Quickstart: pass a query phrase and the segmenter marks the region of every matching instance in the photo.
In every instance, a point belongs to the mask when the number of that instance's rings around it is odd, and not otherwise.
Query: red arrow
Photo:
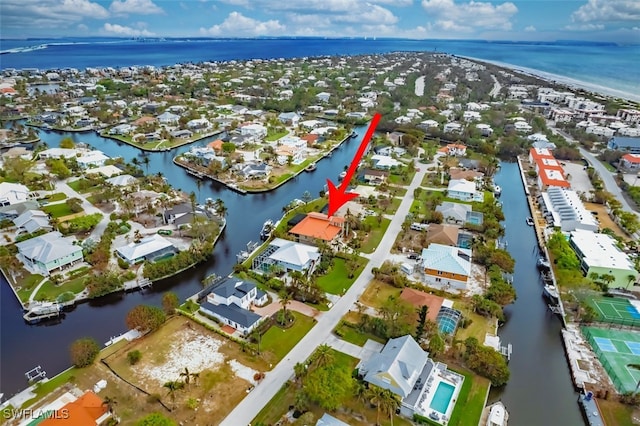
[[[330,217],[343,205],[350,200],[358,196],[358,193],[345,192],[354,174],[370,140],[381,117],[380,113],[375,113],[364,137],[355,155],[339,188],[335,187],[331,180],[327,179],[329,194],[329,203],[328,216]]]

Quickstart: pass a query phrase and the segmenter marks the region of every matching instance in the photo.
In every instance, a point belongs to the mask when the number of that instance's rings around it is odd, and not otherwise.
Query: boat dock
[[[605,426],[604,420],[602,419],[598,405],[596,400],[593,396],[592,392],[588,391],[586,395],[581,394],[579,397],[578,402],[583,411],[583,415],[586,421],[589,426]]]

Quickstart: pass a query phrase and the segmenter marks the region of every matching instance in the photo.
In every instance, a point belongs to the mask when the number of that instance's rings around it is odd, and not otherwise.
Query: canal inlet
[[[258,241],[261,227],[266,219],[279,220],[284,206],[308,190],[315,197],[323,188],[326,178],[338,175],[351,160],[357,147],[357,137],[336,149],[331,157],[318,162],[315,173],[303,173],[282,187],[269,193],[243,196],[225,188],[220,184],[205,180],[199,190],[194,179],[172,162],[174,156],[188,150],[188,145],[166,152],[149,154],[150,164],[141,166],[145,173],[162,173],[171,185],[186,192],[194,191],[199,201],[209,198],[221,198],[228,209],[227,228],[216,246],[213,257],[206,262],[175,277],[158,282],[149,290],[125,294],[114,294],[76,306],[62,321],[44,326],[30,326],[24,323],[19,304],[6,282],[0,283],[0,352],[2,363],[0,374],[0,391],[8,397],[27,386],[23,373],[40,364],[50,377],[69,366],[68,346],[77,338],[91,336],[103,343],[126,330],[124,317],[131,308],[141,303],[159,305],[162,293],[169,290],[176,292],[182,300],[200,290],[202,279],[211,274],[226,275],[231,271],[237,253],[245,249],[248,241]],[[535,263],[538,256],[534,232],[524,221],[530,214],[516,163],[503,163],[495,182],[502,187],[502,199],[505,216],[507,248],[516,260],[514,282],[518,295],[516,302],[505,309],[509,321],[498,331],[504,342],[514,344],[514,354],[510,364],[511,379],[507,386],[491,393],[490,400],[502,399],[510,413],[512,425],[583,425],[577,402],[577,394],[573,389],[560,337],[560,320],[549,312],[542,296]],[[93,133],[59,133],[39,130],[40,138],[51,147],[57,146],[63,137],[70,136],[75,142],[85,142],[113,157],[120,156],[129,161],[136,157],[143,158],[140,150],[125,144],[103,138]],[[357,134],[362,137],[366,127],[356,127]]]

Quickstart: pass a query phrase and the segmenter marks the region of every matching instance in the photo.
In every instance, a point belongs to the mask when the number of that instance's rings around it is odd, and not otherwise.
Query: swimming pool
[[[432,400],[430,404],[430,408],[442,414],[446,414],[453,394],[456,388],[452,385],[441,381],[438,386]]]

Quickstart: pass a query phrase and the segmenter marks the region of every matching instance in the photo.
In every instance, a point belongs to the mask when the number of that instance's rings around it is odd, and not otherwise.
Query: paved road
[[[373,267],[378,267],[383,263],[394,243],[397,235],[401,232],[401,226],[411,207],[414,189],[418,187],[422,181],[427,169],[426,165],[419,165],[420,171],[416,173],[394,217],[376,250],[371,254],[370,259],[366,267],[347,292],[333,307],[330,311],[324,313],[316,325],[289,353],[272,371],[267,373],[265,379],[258,385],[241,402],[225,419],[220,425],[227,426],[235,426],[248,425],[259,412],[292,376],[295,364],[306,360],[319,345],[325,342],[330,338],[332,330],[350,309],[365,289],[367,285],[373,278],[371,271]]]
[[[86,214],[92,214],[99,213],[103,216],[101,220],[92,231],[89,237],[95,241],[99,241],[110,220],[109,214],[106,214],[86,200],[84,195],[77,192],[67,184],[68,180],[63,182],[58,182],[55,184],[56,190],[51,192],[61,192],[66,194],[67,198],[79,198],[82,202],[81,204]],[[65,200],[61,202],[67,202]]]
[[[494,75],[491,75],[492,80],[493,78],[494,84],[494,85],[492,89],[489,94],[490,97],[496,96],[500,93],[502,86]]]

